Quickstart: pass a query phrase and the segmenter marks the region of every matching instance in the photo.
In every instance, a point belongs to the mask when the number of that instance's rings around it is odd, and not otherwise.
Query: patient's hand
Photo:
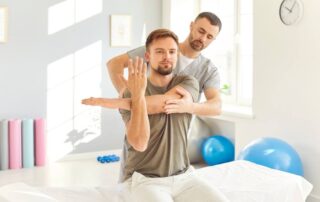
[[[91,97],[89,98],[83,99],[81,102],[82,104],[87,105],[97,106],[101,106],[101,102],[102,103],[100,98],[97,98]]]
[[[138,98],[145,97],[145,92],[147,84],[147,78],[146,71],[147,67],[146,63],[144,63],[142,58],[138,58],[138,56],[134,62],[130,59],[128,63],[128,76],[127,87],[129,90],[130,91],[132,100],[136,100]]]

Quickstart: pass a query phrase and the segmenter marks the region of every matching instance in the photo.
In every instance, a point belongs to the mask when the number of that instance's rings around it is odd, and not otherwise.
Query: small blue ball
[[[116,156],[118,155],[113,154],[111,155],[98,156],[97,159],[100,163],[108,163],[115,162],[120,160],[120,157]]]

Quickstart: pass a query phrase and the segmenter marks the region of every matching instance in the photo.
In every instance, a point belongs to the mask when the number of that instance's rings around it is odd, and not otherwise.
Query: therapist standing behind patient
[[[127,110],[120,110],[123,119],[126,125],[126,134],[124,143],[121,181],[129,185],[132,199],[137,202],[216,202],[228,201],[222,193],[203,179],[196,175],[189,161],[187,150],[187,133],[190,123],[192,114],[186,113],[177,113],[171,114],[161,113],[148,116],[147,111],[146,96],[158,94],[163,94],[176,86],[185,90],[188,95],[192,97],[193,101],[198,100],[199,92],[199,86],[198,82],[195,78],[188,76],[174,76],[173,70],[176,66],[179,50],[178,38],[174,33],[166,29],[159,29],[151,32],[146,41],[146,49],[145,58],[150,67],[150,75],[148,80],[146,74],[146,65],[141,58],[132,63],[131,59],[128,64],[129,69],[128,74],[127,89],[124,93],[124,98],[131,98],[131,111]]]
[[[204,92],[206,99],[207,100],[199,104],[197,99],[193,102],[186,101],[189,99],[183,99],[187,96],[181,91],[182,99],[176,99],[168,100],[165,107],[166,113],[189,113],[199,115],[208,115],[213,116],[221,114],[221,102],[219,90],[220,88],[220,80],[217,68],[208,58],[202,56],[201,51],[210,45],[216,38],[221,31],[222,23],[218,16],[210,12],[201,12],[190,25],[190,32],[188,36],[179,46],[180,51],[177,66],[173,72],[177,75],[189,75],[193,76],[198,80],[200,93]],[[136,56],[143,57],[146,51],[145,47],[141,47],[115,57],[108,61],[107,63],[109,75],[114,86],[121,95],[125,86],[122,80],[123,70],[127,67],[129,58],[134,59]]]

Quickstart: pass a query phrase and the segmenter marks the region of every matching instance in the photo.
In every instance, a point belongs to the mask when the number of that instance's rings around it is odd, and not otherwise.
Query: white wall
[[[7,43],[0,45],[0,119],[44,117],[48,119],[48,133],[50,152],[62,154],[121,148],[124,134],[123,125],[120,115],[117,111],[104,109],[101,111],[94,109],[99,117],[90,117],[102,121],[98,123],[93,120],[86,121],[86,113],[89,114],[90,110],[85,111],[79,100],[85,96],[95,96],[100,95],[110,97],[115,97],[116,93],[112,86],[106,71],[105,62],[110,58],[142,44],[144,25],[147,33],[156,28],[160,27],[162,23],[162,0],[89,0],[35,0],[31,1],[9,0],[0,0],[0,5],[9,6],[9,39]],[[110,14],[127,14],[132,16],[132,46],[120,48],[110,47]],[[95,134],[86,132],[85,128],[89,127],[97,123],[96,129],[101,129]],[[54,21],[59,23],[55,26],[50,23]],[[51,73],[56,76],[51,78]]]
[[[275,137],[283,139],[294,147],[300,155],[304,164],[305,178],[311,182],[314,186],[312,194],[308,201],[320,201],[320,150],[318,144],[320,141],[320,128],[319,124],[320,116],[320,92],[318,88],[320,85],[320,67],[319,69],[320,59],[319,55],[320,49],[320,40],[318,40],[320,33],[319,21],[320,15],[318,11],[320,7],[320,1],[314,0],[302,1],[304,5],[304,15],[299,24],[291,26],[286,26],[282,24],[279,18],[279,7],[281,0],[270,1],[260,0],[254,0],[254,51],[253,112],[256,118],[250,119],[245,119],[221,116],[220,118],[235,122],[236,134],[235,136],[237,153],[246,145],[253,140],[262,137]]]
[[[235,140],[237,152],[251,141],[257,138],[267,136],[282,138],[292,145],[301,156],[304,164],[305,176],[314,186],[313,199],[320,198],[320,177],[317,172],[320,168],[320,150],[317,145],[320,140],[320,127],[317,123],[320,119],[320,92],[317,88],[320,84],[319,75],[320,53],[320,29],[318,25],[320,1],[316,0],[304,0],[304,15],[299,25],[289,26],[282,25],[277,13],[281,0],[270,1],[260,0],[254,0],[254,81],[253,104],[254,119],[244,119],[229,117],[222,118],[235,123],[229,131],[235,131]],[[0,44],[0,118],[47,117],[47,66],[58,59],[100,40],[102,49],[101,62],[101,81],[102,95],[114,97],[115,93],[105,72],[104,62],[109,58],[130,48],[109,48],[109,14],[131,14],[133,20],[132,47],[140,45],[143,23],[146,22],[147,32],[161,25],[161,1],[135,0],[104,0],[102,12],[55,34],[48,36],[48,8],[64,1],[60,0],[40,0],[36,1],[0,0],[0,4],[9,6],[9,42],[5,44]],[[102,135],[86,143],[82,143],[74,147],[73,152],[80,152],[119,148],[122,141],[122,122],[117,112],[110,110],[102,110]]]

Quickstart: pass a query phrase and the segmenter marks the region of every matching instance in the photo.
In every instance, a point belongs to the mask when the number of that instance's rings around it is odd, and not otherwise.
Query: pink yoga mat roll
[[[41,118],[35,120],[35,138],[35,162],[36,166],[44,166],[46,162],[46,136],[45,131],[46,133],[46,127],[45,120]]]
[[[14,119],[16,120],[10,120],[9,123],[9,168],[12,169],[17,169],[22,167],[22,159],[21,140],[21,120]]]

